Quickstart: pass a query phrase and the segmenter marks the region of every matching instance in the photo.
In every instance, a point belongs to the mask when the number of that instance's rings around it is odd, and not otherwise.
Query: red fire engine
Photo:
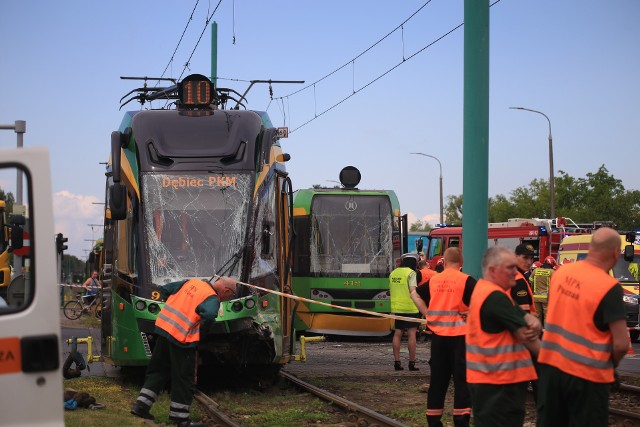
[[[501,245],[514,249],[519,243],[532,244],[536,253],[536,258],[542,260],[550,255],[557,257],[558,250],[563,237],[575,234],[589,234],[600,225],[606,225],[602,222],[595,222],[591,224],[576,224],[568,218],[560,217],[556,220],[532,218],[533,219],[514,218],[504,222],[488,224],[488,246]],[[461,226],[449,226],[445,225],[432,229],[429,233],[427,246],[425,254],[431,268],[435,268],[437,261],[442,257],[445,250],[450,247],[462,247],[463,230]]]

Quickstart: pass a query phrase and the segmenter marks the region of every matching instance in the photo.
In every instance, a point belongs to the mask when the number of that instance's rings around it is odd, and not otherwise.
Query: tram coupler
[[[94,356],[92,352],[93,346],[93,336],[89,336],[85,338],[72,337],[67,339],[67,343],[72,345],[72,353],[77,351],[77,344],[87,344],[88,348],[87,353],[87,363],[91,363],[100,361],[100,356]]]
[[[325,342],[326,338],[323,336],[318,336],[310,337],[300,336],[299,340],[300,344],[300,355],[293,355],[293,360],[295,361],[306,362],[307,359],[306,356],[305,342]]]

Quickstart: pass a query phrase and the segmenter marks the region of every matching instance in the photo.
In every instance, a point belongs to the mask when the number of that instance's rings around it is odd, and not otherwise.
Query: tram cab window
[[[34,294],[30,271],[32,260],[31,246],[34,236],[30,236],[29,215],[30,206],[28,177],[27,173],[21,173],[22,200],[16,200],[16,178],[18,171],[16,167],[0,167],[0,183],[10,183],[0,188],[0,315],[21,311],[30,305]]]

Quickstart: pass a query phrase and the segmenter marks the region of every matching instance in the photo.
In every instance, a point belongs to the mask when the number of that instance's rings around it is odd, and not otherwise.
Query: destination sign
[[[172,188],[176,190],[188,188],[206,188],[231,187],[237,187],[236,176],[230,175],[228,176],[210,176],[203,178],[187,177],[189,176],[181,177],[174,177],[164,176],[162,179],[162,188]]]

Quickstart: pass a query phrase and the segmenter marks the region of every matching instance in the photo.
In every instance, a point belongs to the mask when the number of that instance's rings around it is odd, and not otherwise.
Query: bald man
[[[549,291],[549,302],[539,360],[538,426],[575,426],[581,425],[608,426],[608,401],[610,384],[614,381],[614,369],[627,353],[629,345],[622,286],[608,273],[620,256],[620,235],[614,229],[600,228],[593,233],[587,257],[583,260],[562,266],[552,276]]]
[[[146,373],[145,382],[131,410],[132,415],[153,420],[153,416],[150,412],[151,407],[166,386],[171,382],[169,416],[170,421],[181,427],[199,427],[207,424],[190,421],[189,407],[192,402],[195,385],[196,357],[196,349],[200,336],[199,332],[201,320],[214,320],[217,316],[221,301],[232,299],[236,291],[236,281],[228,277],[220,277],[214,284],[196,278],[168,283],[160,288],[161,297],[167,301],[156,319],[156,341]]]

